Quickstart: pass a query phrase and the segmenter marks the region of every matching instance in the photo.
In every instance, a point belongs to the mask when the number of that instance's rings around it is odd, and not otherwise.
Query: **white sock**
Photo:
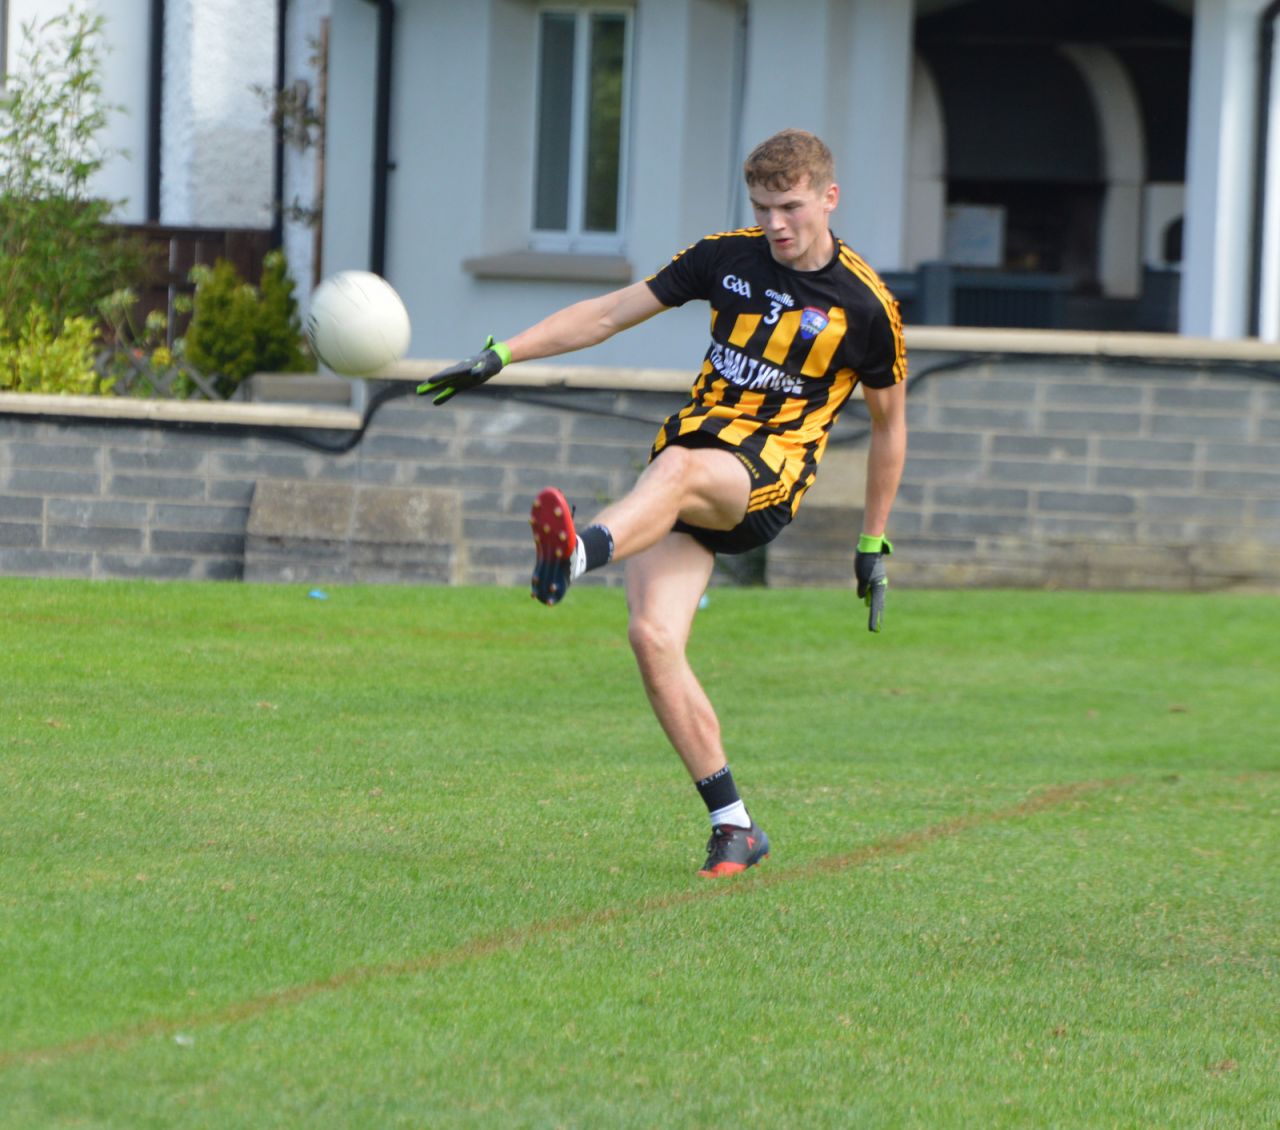
[[[710,813],[710,821],[713,827],[720,825],[731,825],[742,828],[750,828],[751,820],[742,801],[738,800],[732,804]]]
[[[570,575],[570,581],[578,579],[586,570],[586,555],[582,540],[578,538],[571,554]]]

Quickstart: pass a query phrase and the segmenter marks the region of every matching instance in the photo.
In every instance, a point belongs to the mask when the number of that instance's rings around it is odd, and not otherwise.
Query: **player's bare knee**
[[[679,651],[678,641],[675,635],[663,621],[644,614],[633,614],[628,625],[628,641],[635,656],[642,668],[649,664],[659,662]]]
[[[651,463],[649,471],[657,478],[672,485],[673,489],[683,489],[693,467],[693,454],[690,449],[679,446],[665,448]]]

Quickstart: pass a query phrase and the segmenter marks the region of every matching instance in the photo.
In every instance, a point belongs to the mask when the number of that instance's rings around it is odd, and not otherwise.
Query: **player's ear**
[[[839,198],[839,187],[837,183],[833,182],[827,187],[823,195],[823,201],[825,209],[828,213],[834,211],[838,204]]]

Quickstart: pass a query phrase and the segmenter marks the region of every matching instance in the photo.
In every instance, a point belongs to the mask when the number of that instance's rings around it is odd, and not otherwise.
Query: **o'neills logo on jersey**
[[[744,298],[750,299],[752,295],[750,284],[746,280],[738,278],[737,276],[731,274],[724,277],[721,284],[727,289],[739,295]]]
[[[807,340],[816,337],[828,324],[830,320],[826,312],[814,307],[805,307],[801,316],[800,332],[803,338]]]

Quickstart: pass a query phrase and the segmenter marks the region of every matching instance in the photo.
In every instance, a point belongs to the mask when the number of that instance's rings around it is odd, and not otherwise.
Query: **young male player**
[[[906,449],[905,399],[906,355],[897,303],[873,270],[830,231],[829,219],[839,200],[831,154],[820,138],[801,130],[784,130],[761,143],[745,161],[744,173],[757,226],[708,236],[686,249],[649,279],[562,309],[535,325],[437,374],[417,389],[439,403],[488,379],[510,362],[549,357],[589,347],[664,310],[698,298],[711,304],[711,341],[687,404],[661,426],[647,468],[627,495],[604,508],[588,526],[576,530],[569,502],[551,487],[534,500],[531,516],[536,552],[532,594],[548,606],[559,602],[577,576],[615,560],[629,559],[626,577],[630,640],[652,708],[707,805],[713,829],[701,875],[718,876],[746,870],[768,855],[769,840],[742,803],[725,756],[717,716],[684,654],[692,622],[718,553],[738,554],[768,543],[790,522],[814,477],[836,414],[860,382],[871,420],[864,522],[855,557],[857,592],[870,606],[869,629],[879,631],[887,578],[883,559],[893,550],[884,533],[900,480]]]

